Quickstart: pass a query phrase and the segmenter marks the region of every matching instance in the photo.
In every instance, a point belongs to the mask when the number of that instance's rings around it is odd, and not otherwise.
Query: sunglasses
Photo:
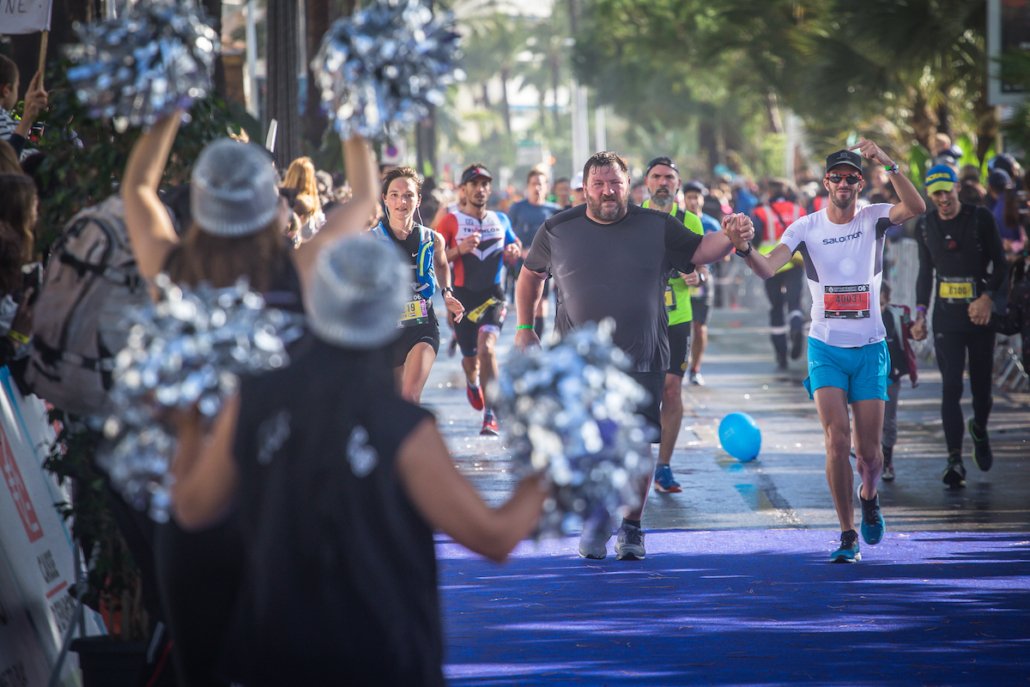
[[[855,185],[862,179],[862,175],[852,174],[844,176],[837,174],[831,174],[826,177],[831,183],[838,184],[843,181],[848,185]]]

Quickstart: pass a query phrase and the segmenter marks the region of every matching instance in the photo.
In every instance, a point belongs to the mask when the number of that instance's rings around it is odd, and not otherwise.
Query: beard
[[[665,188],[658,188],[651,196],[652,206],[657,206],[658,209],[666,209],[672,206],[673,200],[672,192]]]
[[[621,199],[615,195],[602,196],[596,203],[588,195],[586,199],[590,214],[595,218],[607,222],[613,222],[619,219],[627,213],[628,202],[626,198]],[[605,202],[614,201],[617,205],[605,209]]]
[[[839,198],[837,194],[833,193],[830,197],[831,202],[838,208],[843,210],[848,208],[854,204],[858,195],[857,193],[853,193],[845,199]]]

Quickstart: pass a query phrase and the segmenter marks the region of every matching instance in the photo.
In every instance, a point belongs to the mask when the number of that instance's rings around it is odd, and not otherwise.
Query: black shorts
[[[455,324],[455,332],[463,357],[470,357],[478,354],[478,334],[481,328],[491,328],[499,334],[507,313],[506,298],[499,284],[484,291],[471,291],[463,287],[454,287],[454,295],[462,304],[465,309],[464,317]]]
[[[659,371],[653,372],[640,372],[630,371],[626,373],[631,377],[647,391],[650,398],[637,408],[636,414],[645,420],[649,434],[648,440],[652,443],[659,443],[661,432],[661,420],[660,405],[663,394],[665,374]]]
[[[691,297],[692,317],[692,322],[702,325],[707,325],[710,317],[711,299],[707,296],[703,296],[696,298]]]
[[[689,343],[692,322],[686,322],[668,326],[668,333],[670,352],[670,361],[668,373],[682,377],[684,376],[688,365]]]
[[[392,346],[392,365],[397,368],[404,365],[408,354],[418,343],[428,343],[432,348],[434,353],[438,353],[440,344],[440,331],[439,324],[434,311],[430,309],[430,316],[429,321],[422,324],[406,327],[401,327],[398,337]]]

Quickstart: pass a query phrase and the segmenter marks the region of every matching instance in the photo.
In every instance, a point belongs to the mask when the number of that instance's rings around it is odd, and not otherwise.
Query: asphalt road
[[[651,493],[644,517],[645,529],[711,530],[749,528],[833,529],[837,523],[825,482],[823,438],[815,408],[800,383],[806,375],[804,355],[784,373],[777,373],[768,336],[765,295],[757,294],[754,309],[715,309],[710,324],[710,342],[703,361],[704,387],[683,385],[686,418],[672,461],[673,469],[684,490],[676,495]],[[905,378],[899,410],[899,438],[895,451],[896,481],[881,484],[881,502],[890,530],[933,530],[1030,531],[1030,394],[995,389],[994,407],[989,426],[995,458],[992,470],[983,474],[972,463],[968,436],[965,443],[967,487],[951,491],[940,481],[946,454],[939,410],[940,376],[932,359],[920,358],[920,383],[914,390]],[[449,332],[445,328],[439,356],[423,395],[423,403],[434,411],[457,465],[489,503],[501,503],[512,489],[511,460],[500,439],[478,436],[482,417],[466,403],[459,355],[448,357]],[[723,415],[740,410],[754,416],[764,435],[760,458],[742,464],[719,447],[717,428]],[[511,353],[515,315],[511,310],[498,349],[501,362]],[[962,404],[969,415],[968,386]]]

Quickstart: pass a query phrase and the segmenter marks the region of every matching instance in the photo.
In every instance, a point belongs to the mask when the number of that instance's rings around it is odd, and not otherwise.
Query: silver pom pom
[[[65,49],[74,66],[68,70],[68,77],[79,99],[94,117],[112,120],[117,130],[121,131],[130,126],[148,127],[177,108],[188,109],[193,102],[207,96],[213,89],[212,77],[215,58],[220,48],[219,38],[207,22],[202,9],[190,1],[152,0],[133,4],[120,18],[89,25],[77,24],[75,28],[81,42]]]
[[[158,301],[128,312],[129,337],[126,346],[117,354],[110,399],[112,412],[103,425],[105,443],[97,460],[128,501],[160,522],[167,521],[171,480],[168,470],[175,450],[174,428],[169,424],[170,411],[196,409],[204,420],[210,421],[220,412],[223,400],[238,388],[238,375],[280,368],[288,363],[286,344],[301,335],[300,316],[264,307],[264,301],[241,280],[235,287],[218,289],[202,286],[194,290],[180,289],[162,275],[155,281],[161,296]]]
[[[465,76],[455,66],[459,57],[458,36],[453,29],[453,16],[447,12],[441,21],[434,20],[432,11],[419,0],[380,0],[348,17],[338,20],[331,26],[311,64],[317,88],[321,90],[323,105],[342,139],[357,134],[376,141],[391,138],[412,127],[427,116],[430,106],[444,104],[446,87]]]
[[[504,367],[499,383],[500,410],[504,414],[505,440],[512,452],[518,475],[542,472],[552,488],[540,520],[538,536],[559,536],[582,529],[584,522],[607,518],[613,527],[621,511],[639,505],[639,482],[649,477],[651,464],[646,425],[635,410],[648,399],[647,392],[624,372],[629,364],[625,354],[612,343],[608,324],[584,327],[566,337],[560,344],[547,351],[537,349],[515,354]]]

